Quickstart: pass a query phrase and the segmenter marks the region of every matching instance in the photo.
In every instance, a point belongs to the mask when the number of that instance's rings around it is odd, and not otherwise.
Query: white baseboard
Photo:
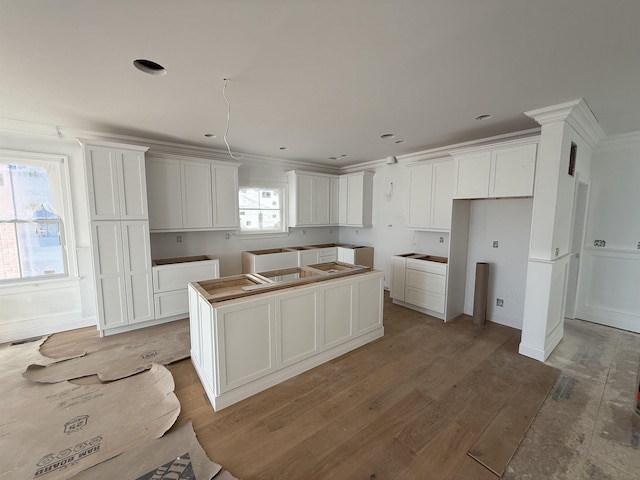
[[[65,314],[56,321],[56,316],[45,317],[40,321],[35,322],[30,320],[26,326],[20,327],[19,321],[12,325],[16,328],[9,329],[4,324],[0,335],[0,344],[10,342],[57,333],[59,332],[92,326],[97,328],[97,318],[88,318],[71,321],[64,321],[64,318],[70,316]]]
[[[598,308],[592,308],[585,306],[577,309],[575,318],[608,326],[636,333],[640,333],[640,316],[609,310]]]

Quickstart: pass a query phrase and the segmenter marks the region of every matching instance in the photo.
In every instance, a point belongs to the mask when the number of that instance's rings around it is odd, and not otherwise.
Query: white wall
[[[594,151],[591,167],[591,187],[584,246],[580,267],[576,317],[631,331],[640,332],[640,215],[638,211],[640,204],[640,132],[605,139]],[[593,247],[596,239],[606,241],[605,247]]]
[[[363,228],[340,227],[339,238],[340,242],[344,243],[374,246],[374,267],[385,272],[385,287],[389,289],[390,273],[390,257],[395,254],[415,252],[443,256],[448,256],[449,238],[449,233],[417,231],[406,227],[407,223],[409,184],[409,169],[402,164],[386,165],[386,164],[375,169],[373,180],[373,228]],[[393,182],[393,194],[389,202],[385,195],[389,192]],[[440,237],[443,237],[443,243],[439,243]]]
[[[465,307],[464,312],[469,315],[473,314],[476,261],[490,263],[487,308],[487,318],[491,321],[520,329],[522,325],[531,218],[533,198],[511,199],[475,200],[471,201],[469,229]],[[496,298],[504,299],[504,307],[496,307]],[[493,241],[498,241],[498,248],[493,248]]]
[[[76,252],[69,252],[69,260],[72,264],[71,270],[79,273],[68,279],[0,287],[0,343],[22,338],[91,325],[95,325],[95,306],[90,249],[90,238],[82,153],[80,145],[74,139],[61,139],[49,136],[2,132],[0,136],[0,148],[4,149],[51,154],[59,154],[68,156]]]

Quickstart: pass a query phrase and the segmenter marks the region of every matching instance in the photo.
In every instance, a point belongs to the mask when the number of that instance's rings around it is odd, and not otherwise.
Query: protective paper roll
[[[474,296],[473,323],[477,325],[484,325],[486,321],[487,295],[488,291],[489,269],[489,263],[477,262],[476,266],[475,287]]]

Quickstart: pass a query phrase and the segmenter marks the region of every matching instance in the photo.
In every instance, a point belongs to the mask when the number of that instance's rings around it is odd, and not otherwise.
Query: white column
[[[589,173],[592,148],[605,135],[583,99],[525,113],[542,125],[540,148],[537,157],[531,234],[526,286],[522,336],[519,350],[521,354],[543,361],[547,358],[562,338],[567,278],[570,250],[570,240],[574,206],[573,202],[577,176],[568,174],[571,143],[577,144],[576,172]]]

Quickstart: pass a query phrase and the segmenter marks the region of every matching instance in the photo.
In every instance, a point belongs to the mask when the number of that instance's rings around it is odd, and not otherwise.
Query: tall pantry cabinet
[[[94,268],[98,323],[98,330],[106,334],[124,331],[129,326],[154,319],[152,272],[145,167],[145,152],[149,148],[108,142],[97,142],[78,139],[83,148],[88,196],[91,238],[91,249]]]

